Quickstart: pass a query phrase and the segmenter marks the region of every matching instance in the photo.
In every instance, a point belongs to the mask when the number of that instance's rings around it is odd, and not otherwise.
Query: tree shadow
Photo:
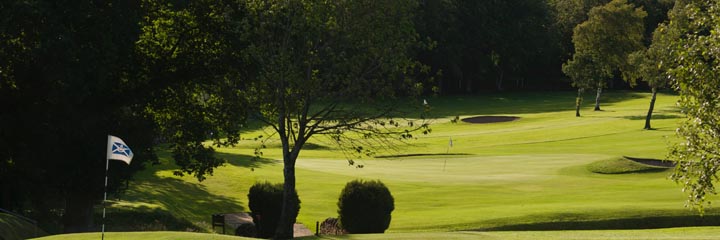
[[[205,231],[209,228],[212,214],[234,212],[242,212],[247,210],[241,200],[222,195],[210,193],[206,187],[199,183],[193,183],[170,177],[157,177],[142,180],[135,183],[122,197],[131,203],[127,205],[110,206],[110,209],[116,208],[119,213],[126,216],[127,222],[119,223],[117,229],[128,230],[162,230],[185,231],[189,230],[198,231]],[[161,207],[147,207],[157,205]]]
[[[160,164],[153,165],[138,173],[129,184],[129,188],[119,195],[123,202],[116,202],[108,207],[108,222],[113,221],[113,225],[106,228],[115,231],[147,231],[151,230],[184,231],[208,231],[212,228],[211,223],[211,214],[242,212],[247,211],[244,200],[221,193],[212,193],[203,183],[193,179],[186,180],[175,177],[167,176],[168,171],[179,170],[167,149],[158,149]],[[246,168],[258,168],[267,164],[274,164],[279,161],[269,159],[257,158],[248,155],[216,152],[216,156],[226,161],[229,165]],[[110,200],[119,198],[117,196],[108,196]]]
[[[656,120],[671,119],[675,119],[682,118],[684,117],[679,115],[665,114],[653,114],[651,120]],[[623,116],[620,118],[631,120],[645,120],[646,118],[646,116],[645,115],[639,116],[641,115],[638,115],[634,116]]]
[[[280,164],[283,162],[279,160],[257,157],[243,154],[221,153],[216,153],[216,157],[217,156],[225,160],[227,164],[238,167],[249,168],[259,168],[264,165],[275,164]]]
[[[686,227],[709,226],[716,226],[720,225],[720,216],[712,215],[701,216],[699,215],[691,216],[663,216],[643,217],[619,219],[596,220],[562,221],[558,221],[537,223],[512,225],[482,229],[479,231],[546,231],[569,230],[611,230],[634,229],[650,229],[665,228]]]
[[[483,223],[486,227],[470,230],[471,231],[543,231],[547,230],[551,231],[560,230],[608,230],[631,229],[647,229],[681,227],[710,226],[715,226],[720,225],[720,211],[717,209],[708,209],[703,216],[696,212],[685,210],[624,210],[604,210],[603,213],[598,212],[578,213],[564,212],[545,214],[535,214],[522,217],[503,218],[490,220]],[[618,214],[607,215],[607,211],[618,211]],[[617,216],[617,218],[609,217],[599,217],[602,216]]]
[[[563,91],[561,92],[515,92],[493,93],[478,95],[463,95],[447,96],[428,98],[428,101],[431,107],[431,117],[443,118],[444,117],[452,117],[460,115],[487,115],[510,114],[525,114],[566,111],[571,111],[575,109],[575,102],[577,94],[575,91]],[[626,91],[610,91],[602,95],[601,104],[605,106],[624,101],[646,97],[643,93]],[[594,94],[586,93],[584,107],[591,106],[595,103],[587,100],[594,99]]]

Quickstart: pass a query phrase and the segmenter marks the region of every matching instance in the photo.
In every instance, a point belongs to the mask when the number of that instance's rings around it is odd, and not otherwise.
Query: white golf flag
[[[450,136],[449,143],[449,147],[453,147],[453,141],[451,137]]]
[[[108,134],[107,153],[107,160],[119,160],[125,162],[129,165],[133,157],[133,153],[129,147],[125,144],[123,140],[117,137]]]

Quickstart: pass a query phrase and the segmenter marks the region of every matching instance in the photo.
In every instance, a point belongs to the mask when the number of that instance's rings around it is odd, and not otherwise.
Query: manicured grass
[[[333,149],[329,141],[321,137],[312,140],[313,148],[302,150],[297,165],[297,187],[302,203],[298,220],[314,231],[315,222],[336,216],[338,195],[346,182],[358,178],[382,180],[390,189],[395,198],[395,210],[389,232],[436,232],[460,230],[518,228],[523,226],[555,229],[573,222],[583,222],[599,228],[610,228],[623,219],[624,225],[640,227],[651,226],[654,220],[684,226],[682,219],[697,216],[697,212],[683,207],[685,196],[678,185],[668,179],[669,171],[620,175],[597,174],[588,170],[588,164],[628,156],[663,159],[667,152],[667,144],[675,141],[674,131],[682,116],[675,106],[676,96],[659,94],[653,126],[656,130],[642,130],[650,94],[630,92],[612,92],[605,95],[603,111],[592,112],[589,100],[582,110],[583,117],[574,117],[574,92],[531,92],[428,98],[433,110],[432,134],[423,136],[394,152],[382,152],[378,155],[416,155],[411,157],[355,159],[365,167],[360,169],[348,165],[343,153]],[[161,154],[163,165],[149,167],[131,182],[129,191],[111,209],[147,211],[158,208],[191,222],[201,230],[208,230],[211,213],[247,211],[247,190],[254,182],[267,180],[273,182],[282,182],[282,166],[277,142],[269,142],[263,160],[252,161],[253,150],[260,144],[250,138],[269,135],[261,130],[251,130],[237,147],[217,149],[229,163],[215,171],[215,175],[200,183],[191,176],[179,177],[173,175],[168,154]],[[450,123],[455,116],[468,117],[477,115],[509,115],[522,117],[512,122],[489,124]],[[708,217],[720,215],[714,207],[707,212]],[[707,224],[712,224],[717,218],[708,218]],[[451,149],[448,144],[450,137],[454,141]]]
[[[653,229],[647,230],[603,230],[581,231],[525,231],[503,232],[426,232],[404,233],[369,234],[336,236],[304,237],[303,239],[389,239],[403,240],[440,239],[488,239],[493,240],[497,239],[508,240],[541,240],[572,239],[581,240],[586,239],[621,240],[637,240],[644,239],[667,240],[704,240],[717,239],[717,234],[720,230],[720,227],[693,227],[687,228]],[[238,237],[226,236],[215,234],[207,234],[180,232],[133,232],[119,233],[111,232],[106,234],[107,239],[120,240],[151,239],[194,240],[214,240],[249,239]],[[100,233],[84,233],[82,234],[68,234],[45,237],[37,240],[93,240],[99,237]]]
[[[620,239],[627,240],[652,239],[659,240],[667,239],[701,240],[717,239],[717,234],[720,228],[716,227],[700,227],[698,228],[684,228],[641,230],[627,230],[563,231],[527,231],[505,232],[475,232],[429,233],[395,233],[363,235],[357,235],[321,237],[318,239],[395,239],[399,240],[408,239],[476,239],[509,240],[545,240],[568,239],[582,240],[586,239],[616,240]]]

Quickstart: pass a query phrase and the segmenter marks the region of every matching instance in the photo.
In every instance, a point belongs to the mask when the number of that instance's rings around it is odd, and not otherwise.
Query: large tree
[[[698,207],[702,212],[704,205],[709,204],[708,195],[716,195],[715,183],[719,180],[718,173],[720,166],[720,114],[720,68],[720,51],[720,6],[717,1],[697,0],[682,0],[677,2],[669,16],[670,20],[667,31],[671,33],[672,43],[666,52],[675,62],[668,72],[673,79],[673,86],[680,95],[679,105],[687,115],[687,120],[682,123],[677,132],[682,141],[673,147],[669,158],[677,160],[678,164],[672,177],[676,181],[684,185],[683,191],[688,194],[688,205]]]
[[[592,89],[599,85],[597,84],[612,75],[612,70],[608,65],[600,63],[591,54],[585,54],[581,53],[576,53],[571,60],[570,60],[562,66],[562,70],[572,81],[572,86],[578,89],[576,100],[576,117],[580,117],[580,110],[584,97],[584,93],[586,89]]]
[[[247,89],[250,106],[255,106],[254,117],[270,126],[282,143],[284,186],[284,198],[280,223],[274,238],[284,239],[293,237],[293,225],[298,211],[291,202],[296,192],[295,164],[304,145],[314,136],[324,135],[343,149],[365,154],[374,146],[385,146],[395,139],[412,137],[411,130],[426,126],[419,123],[395,121],[391,118],[402,116],[397,107],[401,97],[414,96],[422,86],[411,77],[416,64],[409,54],[419,44],[413,23],[417,2],[412,0],[394,1],[368,1],[248,1],[249,18],[246,32],[251,34],[246,57],[254,64],[253,81]],[[413,126],[404,129],[400,124]]]
[[[110,191],[114,190],[146,164],[157,161],[152,147],[162,142],[171,142],[175,159],[182,168],[178,174],[219,165],[222,161],[214,157],[212,148],[201,143],[212,138],[218,145],[234,142],[245,115],[238,93],[241,83],[238,79],[236,44],[242,44],[236,26],[225,22],[238,19],[242,12],[236,4],[212,1],[175,5],[155,1],[111,3],[78,1],[17,1],[0,4],[0,11],[4,17],[0,22],[0,146],[0,207],[32,213],[34,218],[44,221],[54,221],[53,213],[62,213],[64,231],[70,232],[93,230],[93,206],[102,199],[105,149],[107,134],[120,135],[136,154],[130,167],[116,161],[110,163]],[[196,172],[199,180],[212,171]]]
[[[164,141],[170,144],[173,158],[180,169],[175,171],[176,175],[193,174],[200,182],[213,173],[214,168],[223,164],[224,160],[215,156],[213,146],[225,146],[235,144],[239,139],[239,131],[245,121],[247,114],[245,107],[247,103],[244,97],[245,81],[250,70],[241,55],[248,45],[245,31],[246,10],[242,2],[230,0],[224,1],[213,1],[209,0],[171,3],[166,1],[144,0],[143,5],[146,14],[140,23],[142,31],[135,48],[138,53],[138,63],[142,68],[137,78],[152,87],[146,110],[157,124]],[[203,144],[207,140],[212,140],[212,145]]]
[[[625,0],[614,0],[607,4],[602,6],[592,8],[588,14],[588,20],[578,25],[574,28],[573,41],[575,48],[575,54],[591,55],[596,63],[610,67],[612,71],[619,70],[623,70],[628,67],[627,60],[627,56],[631,53],[637,51],[643,47],[643,42],[644,26],[643,19],[648,14],[640,8],[636,8]],[[594,111],[600,111],[600,99],[602,91],[606,84],[606,81],[599,81],[596,87],[597,91]]]
[[[623,78],[634,86],[635,81],[639,79],[646,82],[651,89],[652,96],[645,122],[644,129],[648,130],[652,129],[651,124],[651,119],[658,90],[667,87],[671,81],[670,77],[666,71],[674,64],[674,60],[670,57],[671,55],[666,53],[666,49],[670,48],[672,43],[671,40],[674,32],[668,32],[670,31],[665,24],[661,24],[656,28],[651,45],[646,49],[641,50],[628,55],[628,63],[630,67],[623,71]]]
[[[135,153],[133,164],[129,166],[111,164],[111,188],[142,167],[144,162],[156,159],[150,148],[153,139],[154,123],[143,113],[144,87],[134,82],[131,76],[134,69],[134,44],[139,34],[140,3],[132,1],[114,3],[81,1],[5,1],[0,6],[3,18],[0,22],[0,141],[0,187],[3,195],[1,205],[16,210],[27,210],[42,222],[51,221],[61,212],[65,232],[87,231],[93,226],[93,207],[102,197],[106,141],[108,133],[120,136],[132,147]]]
[[[553,23],[552,29],[560,40],[560,47],[562,51],[561,57],[562,57],[564,61],[572,57],[573,49],[572,37],[574,28],[581,23],[587,20],[590,9],[606,4],[611,0],[547,0],[549,6],[550,6]]]

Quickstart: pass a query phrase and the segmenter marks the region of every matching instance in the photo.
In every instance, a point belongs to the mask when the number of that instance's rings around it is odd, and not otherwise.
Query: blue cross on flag
[[[108,160],[117,160],[125,162],[129,165],[133,157],[133,153],[131,149],[127,146],[123,140],[117,137],[108,134],[107,157]]]

